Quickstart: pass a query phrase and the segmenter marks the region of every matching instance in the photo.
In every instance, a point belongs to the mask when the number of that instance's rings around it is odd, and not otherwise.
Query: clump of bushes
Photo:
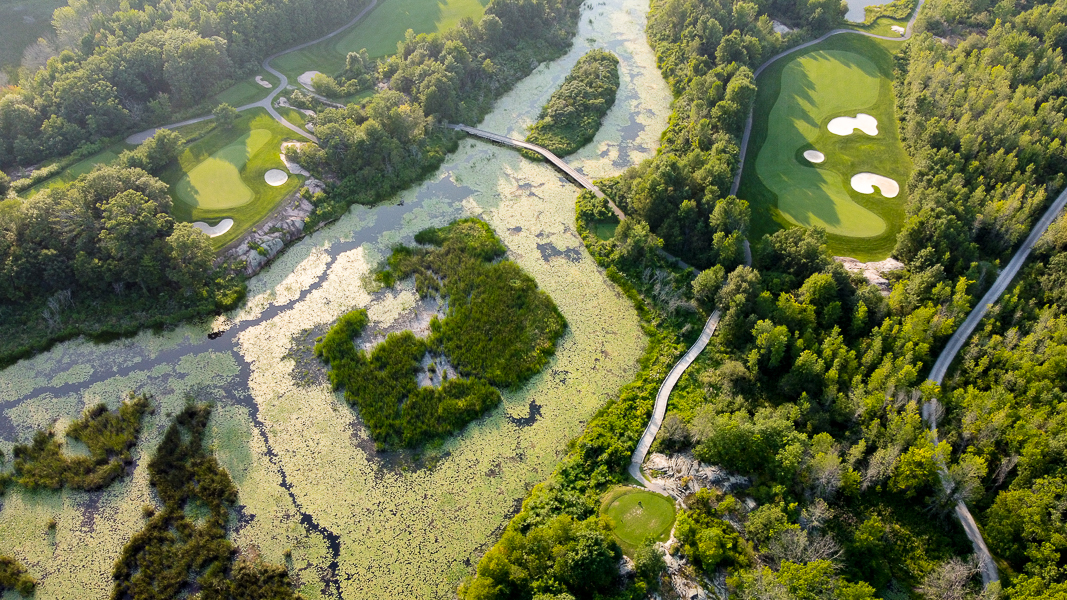
[[[506,249],[487,225],[475,219],[465,219],[443,228],[422,230],[415,238],[421,248],[396,247],[388,261],[389,267],[376,275],[383,284],[392,285],[398,280],[413,276],[420,296],[437,296],[449,307],[444,319],[433,318],[430,338],[419,340],[409,331],[391,334],[369,354],[356,349],[351,340],[360,334],[368,322],[365,310],[355,311],[344,316],[316,345],[314,353],[331,365],[330,377],[335,389],[344,388],[347,401],[357,406],[373,438],[382,447],[410,447],[450,434],[499,404],[500,394],[496,387],[517,386],[544,367],[567,323],[548,295],[538,289],[534,280],[511,261],[500,260]],[[446,356],[462,377],[444,380],[440,388],[418,386],[418,375],[427,352]]]
[[[614,103],[620,82],[618,70],[618,58],[610,52],[594,49],[580,58],[562,85],[552,96],[541,112],[526,141],[542,146],[560,156],[569,155],[591,141],[601,126],[601,121]]]
[[[134,600],[177,597],[196,587],[202,600],[214,600],[248,598],[299,599],[284,568],[259,562],[235,561],[236,548],[225,536],[230,512],[237,500],[237,490],[229,475],[203,447],[203,439],[211,411],[210,406],[189,404],[176,416],[148,467],[150,481],[164,505],[125,546],[113,572],[115,584],[112,600]],[[202,519],[190,519],[189,512],[205,514]]]
[[[29,596],[34,593],[36,586],[36,581],[32,577],[28,575],[26,569],[16,560],[8,556],[4,556],[0,555],[0,596],[7,590],[13,590],[23,596]]]
[[[14,482],[27,488],[59,489],[65,486],[76,489],[93,490],[105,487],[122,475],[132,460],[130,452],[137,442],[141,429],[142,416],[150,409],[149,395],[143,394],[138,396],[131,391],[126,401],[115,411],[108,411],[106,405],[101,403],[89,409],[68,427],[65,436],[83,443],[88,447],[89,456],[68,456],[63,453],[54,431],[37,431],[30,445],[17,445],[14,450]]]

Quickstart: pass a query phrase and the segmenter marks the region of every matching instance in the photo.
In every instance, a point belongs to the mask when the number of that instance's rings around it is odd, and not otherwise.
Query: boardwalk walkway
[[[590,179],[570,166],[563,160],[547,149],[538,145],[460,124],[444,126],[456,130],[497,143],[531,151],[541,155],[576,182],[583,187],[593,192],[597,197],[605,199],[620,221],[625,219],[624,213],[616,206],[612,200],[605,195],[594,185]]]

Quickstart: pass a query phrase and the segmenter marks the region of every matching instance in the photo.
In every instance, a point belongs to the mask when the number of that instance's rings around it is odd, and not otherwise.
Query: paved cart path
[[[1065,189],[1036,223],[1023,244],[998,276],[993,284],[950,339],[933,365],[928,380],[941,384],[952,362],[991,307],[1008,288],[1038,241],[1067,205],[1067,189]],[[955,511],[969,538],[980,561],[983,582],[987,584],[999,579],[998,569],[968,508],[962,501],[955,506]],[[937,436],[937,415],[931,404],[926,404],[923,413],[932,432]]]
[[[237,111],[243,111],[255,108],[263,108],[279,123],[297,134],[317,143],[319,141],[317,137],[285,119],[273,106],[273,100],[287,88],[289,81],[285,75],[270,65],[271,61],[283,55],[298,51],[336,36],[350,28],[360,21],[363,17],[377,6],[378,0],[373,1],[348,23],[336,30],[319,38],[300,44],[267,57],[262,63],[262,67],[271,74],[278,78],[279,82],[266,97],[258,101],[238,107]],[[150,138],[160,129],[172,129],[213,119],[213,115],[202,116],[144,131],[127,137],[126,142],[132,144],[139,144]]]

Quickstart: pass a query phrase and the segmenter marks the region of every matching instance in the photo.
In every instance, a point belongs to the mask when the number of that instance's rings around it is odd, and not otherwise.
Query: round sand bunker
[[[818,151],[809,149],[803,152],[803,157],[807,160],[812,163],[821,163],[825,161],[825,155]]]
[[[264,178],[267,184],[275,187],[283,185],[288,180],[288,174],[279,169],[271,169],[265,173]]]
[[[877,121],[873,116],[859,112],[856,117],[849,117],[845,116],[833,118],[828,124],[827,128],[830,132],[840,136],[844,136],[851,135],[856,128],[871,136],[875,136],[878,134]]]
[[[899,186],[897,182],[892,179],[876,174],[864,172],[854,175],[851,179],[851,187],[858,192],[865,194],[874,194],[874,187],[878,187],[882,195],[887,198],[895,198],[899,193]]]

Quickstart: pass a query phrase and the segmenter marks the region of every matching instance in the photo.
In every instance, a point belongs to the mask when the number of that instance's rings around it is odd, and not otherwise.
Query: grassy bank
[[[413,276],[419,296],[432,297],[449,306],[444,318],[431,320],[429,339],[418,339],[409,331],[392,333],[369,353],[357,350],[351,341],[360,335],[368,322],[366,310],[346,314],[315,347],[315,353],[331,364],[330,379],[336,389],[344,387],[346,400],[358,407],[362,418],[380,447],[414,447],[433,439],[444,438],[501,403],[501,394],[494,386],[514,389],[545,367],[565,327],[565,320],[549,296],[538,289],[535,281],[513,262],[502,258],[507,250],[486,223],[474,219],[463,219],[443,228],[422,230],[414,239],[425,246],[415,248],[397,247],[389,260],[389,269],[378,274],[386,285]]]
[[[397,51],[397,43],[405,39],[406,30],[411,29],[415,34],[436,33],[453,28],[464,18],[469,17],[477,21],[483,13],[488,0],[379,0],[379,4],[357,24],[345,32],[305,49],[282,56],[273,61],[272,65],[293,81],[304,72],[313,70],[333,75],[345,68],[347,54],[366,48],[371,58],[378,58],[393,54]]]

